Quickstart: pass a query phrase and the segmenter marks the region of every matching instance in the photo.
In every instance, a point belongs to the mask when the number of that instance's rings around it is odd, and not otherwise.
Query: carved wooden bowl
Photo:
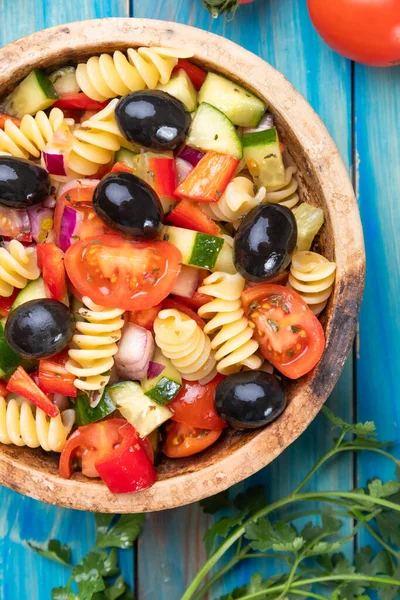
[[[0,49],[0,89],[4,95],[34,67],[45,68],[72,63],[92,55],[132,47],[158,45],[176,47],[189,46],[195,50],[195,61],[208,68],[222,73],[244,85],[264,99],[274,115],[281,138],[298,168],[302,197],[324,209],[326,221],[319,242],[323,255],[337,263],[337,276],[334,291],[322,318],[327,340],[326,350],[320,363],[311,373],[288,386],[288,407],[282,416],[267,428],[250,432],[228,431],[207,451],[191,458],[176,460],[164,460],[158,468],[158,481],[149,489],[136,494],[112,495],[100,480],[88,479],[77,473],[69,481],[58,476],[58,456],[38,450],[0,445],[0,483],[36,499],[71,508],[93,511],[123,513],[168,509],[196,501],[221,491],[251,475],[271,462],[303,432],[315,417],[332,390],[341,372],[354,338],[363,288],[365,263],[362,229],[352,186],[338,150],[322,122],[306,101],[281,74],[260,58],[224,38],[189,26],[153,20],[115,18],[74,23],[41,31]]]

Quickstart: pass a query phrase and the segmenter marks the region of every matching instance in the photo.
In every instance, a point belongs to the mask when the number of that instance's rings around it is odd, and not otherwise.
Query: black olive
[[[267,281],[282,272],[290,263],[297,241],[297,226],[295,218],[291,210],[278,204],[265,203],[257,206],[250,211],[242,221],[235,236],[234,245],[234,263],[240,274],[247,280],[256,282]]]
[[[150,239],[157,237],[162,227],[163,209],[160,201],[156,193],[145,181],[130,173],[121,172],[119,173],[112,173],[103,178],[97,186],[93,198],[93,205],[97,214],[108,226],[133,238]]]
[[[283,384],[274,375],[260,371],[243,371],[226,377],[217,387],[215,397],[215,407],[218,414],[228,425],[238,429],[254,429],[269,424],[282,413],[286,405],[286,397]]]
[[[37,165],[24,159],[5,156],[0,156],[0,204],[8,207],[24,209],[43,202],[50,192],[50,182],[48,172],[44,169]]]
[[[116,120],[123,135],[130,141],[155,150],[174,150],[184,142],[191,122],[190,116],[183,103],[166,92],[159,90],[133,92],[121,98],[115,110]]]
[[[10,313],[5,325],[5,337],[10,347],[20,356],[27,359],[41,359],[57,354],[67,346],[73,336],[74,328],[74,320],[72,312],[61,302],[50,299],[38,299],[24,303]]]

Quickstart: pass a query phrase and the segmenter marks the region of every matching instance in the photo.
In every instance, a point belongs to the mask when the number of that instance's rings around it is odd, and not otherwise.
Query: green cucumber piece
[[[255,182],[259,187],[264,186],[267,190],[284,186],[285,182],[285,170],[280,149],[278,134],[276,128],[272,128],[264,131],[247,133],[242,136],[243,149],[243,155],[247,166]]]
[[[106,387],[112,401],[116,406],[124,418],[134,426],[140,437],[144,437],[148,435],[171,417],[173,413],[165,406],[161,406],[145,395],[144,391],[138,383],[130,381],[125,381]]]
[[[36,365],[37,363],[23,359],[11,349],[6,340],[4,332],[4,321],[0,321],[0,378],[11,376],[18,366],[23,366],[28,371],[32,370]]]
[[[120,150],[116,152],[115,157],[115,163],[120,162],[133,169],[135,164],[134,159],[135,156],[137,156],[137,153],[127,149],[123,148],[120,149]]]
[[[235,125],[245,127],[257,127],[267,108],[266,103],[243,87],[232,81],[220,75],[209,72],[199,92],[199,103],[205,102],[217,108],[225,114]]]
[[[71,66],[66,66],[58,69],[49,75],[49,79],[53,86],[56,92],[59,96],[63,96],[71,94],[76,94],[80,92],[80,88],[77,82],[76,77],[76,71],[75,67]]]
[[[213,270],[220,252],[224,244],[224,238],[172,226],[165,226],[162,231],[162,239],[168,241],[177,247],[181,251],[182,257],[182,263],[188,265]]]
[[[171,361],[162,354],[161,350],[157,348],[152,361],[164,366],[163,371],[156,377],[149,379],[145,379],[141,382],[141,386],[146,396],[147,396],[159,404],[162,405],[166,404],[173,400],[180,390],[182,386],[182,379],[181,375],[176,368],[172,365]]]
[[[29,301],[38,299],[47,298],[47,296],[44,282],[42,277],[39,277],[38,279],[31,281],[20,291],[11,307],[11,311],[15,310],[19,306]]]
[[[222,154],[232,155],[239,160],[243,157],[242,143],[235,127],[225,114],[210,104],[203,102],[196,111],[188,133],[187,144],[204,151],[215,151]]]
[[[78,426],[86,425],[90,423],[98,421],[106,417],[115,411],[116,408],[108,392],[107,388],[104,389],[102,397],[96,407],[91,407],[87,394],[81,394],[76,398],[75,402],[76,422]]]
[[[190,79],[185,71],[181,69],[175,74],[173,74],[168,83],[163,85],[159,84],[156,88],[168,93],[182,102],[190,113],[191,112],[195,111],[197,107],[197,93]]]
[[[293,212],[296,220],[298,233],[296,250],[300,251],[306,251],[310,250],[314,238],[324,223],[324,211],[320,208],[314,206],[304,202],[297,207],[293,209]]]
[[[21,118],[26,114],[34,115],[41,110],[45,110],[54,104],[59,97],[53,85],[50,80],[44,72],[35,68],[15,89],[4,101],[4,111],[8,114],[14,117]]]

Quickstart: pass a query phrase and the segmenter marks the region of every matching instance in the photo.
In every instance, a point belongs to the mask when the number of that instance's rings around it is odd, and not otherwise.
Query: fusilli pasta
[[[232,275],[216,271],[203,280],[203,284],[198,291],[216,298],[198,309],[198,314],[205,319],[212,319],[207,322],[204,332],[212,336],[211,348],[216,351],[215,356],[217,363],[217,372],[224,374],[239,372],[243,365],[257,370],[261,365],[263,361],[255,354],[258,349],[258,344],[253,338],[253,330],[249,325],[249,321],[245,316],[241,301],[241,295],[246,281],[238,274]]]
[[[59,108],[53,108],[50,112],[49,117],[44,111],[39,111],[35,116],[27,115],[23,117],[20,126],[16,125],[12,120],[6,120],[4,127],[4,131],[0,129],[0,151],[8,153],[15,157],[28,159],[31,156],[39,158],[46,145],[51,142],[54,134],[63,124],[67,127],[72,127],[74,123],[73,119],[64,119],[64,114]]]
[[[154,324],[155,339],[156,343],[166,357],[170,359],[172,363],[183,376],[187,380],[192,381],[202,379],[211,373],[215,366],[215,359],[211,350],[210,340],[195,321],[185,314],[175,309],[166,309],[159,312]]]
[[[158,83],[165,84],[169,81],[173,69],[176,65],[179,58],[189,58],[194,55],[191,50],[156,47],[142,47],[137,50],[131,48],[127,50],[127,56],[119,51],[115,51],[113,55],[103,54],[99,56],[92,57],[85,63],[78,64],[76,75],[78,85],[85,94],[94,100],[103,101],[147,88],[155,88]]]
[[[67,151],[66,160],[68,168],[76,174],[87,176],[93,175],[97,172],[100,165],[108,164],[114,158],[114,153],[122,147],[132,150],[134,149],[132,145],[121,134],[115,119],[115,108],[119,100],[115,99],[108,104],[104,109],[82,123],[82,125],[73,132],[73,139],[71,148]]]
[[[244,216],[254,207],[264,200],[266,194],[266,190],[263,186],[254,194],[254,184],[247,177],[237,176],[229,183],[225,191],[217,203],[202,203],[206,206],[202,207],[208,214],[212,218],[221,221],[232,223]]]
[[[78,317],[83,317],[85,321],[77,320],[75,326],[77,331],[72,338],[72,346],[69,350],[69,359],[66,364],[66,369],[78,378],[73,382],[77,388],[88,392],[101,390],[108,382],[110,378],[110,371],[114,363],[114,356],[117,351],[117,342],[121,336],[121,329],[124,323],[122,316],[125,311],[118,309],[108,309],[97,305],[85,296],[83,302],[85,306],[78,310]]]
[[[309,251],[300,251],[293,254],[289,278],[288,282],[289,286],[299,293],[315,314],[319,314],[326,306],[329,296],[331,295],[335,278],[336,264],[330,261],[318,253]]]
[[[36,407],[26,400],[13,398],[6,400],[0,396],[0,443],[5,444],[13,444],[19,446],[27,446],[31,448],[41,447],[46,451],[61,452],[65,444],[68,435],[73,427],[75,416],[75,411],[71,408],[66,410],[55,418],[50,418],[40,409]]]
[[[263,202],[277,203],[281,204],[291,209],[299,202],[299,196],[297,192],[298,186],[298,182],[294,176],[298,169],[294,166],[290,166],[286,168],[286,176],[285,185],[280,188],[267,191],[264,198]]]
[[[18,240],[11,240],[9,244],[9,249],[0,248],[0,297],[8,297],[12,295],[14,288],[23,289],[26,285],[28,280],[32,280],[37,279],[40,275],[40,271],[37,265],[36,251],[33,247],[25,248]]]

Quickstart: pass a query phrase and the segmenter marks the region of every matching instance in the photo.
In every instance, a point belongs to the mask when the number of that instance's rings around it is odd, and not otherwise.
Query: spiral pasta
[[[216,362],[212,352],[209,338],[195,321],[185,314],[175,309],[167,309],[160,311],[154,325],[155,339],[156,343],[166,357],[170,359],[172,363],[183,376],[187,380],[191,381],[203,379],[214,369]]]
[[[294,166],[290,166],[286,168],[286,177],[284,186],[266,192],[263,202],[277,203],[281,204],[291,209],[299,203],[299,196],[297,192],[298,187],[298,183],[294,176],[298,169]]]
[[[39,158],[41,153],[45,148],[47,144],[51,142],[54,134],[61,126],[72,127],[74,123],[73,119],[65,119],[62,111],[57,108],[53,108],[48,116],[45,112],[39,111],[34,117],[30,115],[24,115],[19,126],[15,124],[12,120],[6,120],[4,127],[4,131],[0,129],[0,151],[8,153],[15,157],[28,159],[31,156]]]
[[[335,279],[336,264],[330,261],[318,253],[310,251],[300,251],[293,254],[288,283],[291,288],[298,292],[317,316],[324,309],[332,292]]]
[[[107,164],[113,160],[114,153],[122,147],[133,150],[133,146],[122,136],[115,120],[115,108],[118,102],[118,99],[112,101],[101,111],[82,123],[81,127],[77,128],[73,133],[72,144],[66,155],[66,164],[75,174],[87,176],[93,175],[97,172],[100,165]]]
[[[34,248],[25,248],[18,240],[11,240],[9,244],[9,249],[0,248],[0,297],[8,297],[12,295],[14,288],[23,289],[29,280],[37,279],[40,275],[40,271],[37,264],[36,252]]]
[[[258,344],[253,338],[253,330],[249,325],[249,321],[245,316],[241,301],[241,295],[246,281],[238,274],[232,275],[221,272],[214,272],[203,281],[203,285],[199,288],[199,292],[212,296],[214,299],[198,309],[198,314],[205,319],[212,319],[207,322],[204,332],[212,336],[211,348],[216,351],[215,356],[218,372],[226,375],[240,371],[243,365],[253,369],[257,369],[261,366],[263,361],[255,354],[258,349]]]
[[[102,101],[118,96],[122,96],[134,91],[138,91],[146,88],[155,88],[158,83],[165,84],[169,81],[173,69],[176,65],[179,58],[189,58],[193,56],[193,52],[187,49],[180,49],[156,47],[141,47],[136,50],[131,48],[127,50],[127,56],[119,51],[115,51],[113,56],[106,54],[89,58],[88,62],[78,64],[76,72],[77,83],[83,92],[92,99]]]
[[[61,452],[65,444],[67,438],[73,426],[75,417],[75,411],[71,409],[66,410],[56,417],[52,418],[48,417],[42,410],[36,407],[26,400],[13,398],[6,400],[0,396],[0,443],[5,444],[13,444],[19,446],[27,446],[31,448],[41,447],[46,451]]]
[[[237,176],[229,183],[225,191],[217,203],[202,203],[206,205],[202,208],[208,213],[211,218],[221,221],[232,223],[244,216],[253,208],[264,200],[266,193],[266,189],[262,186],[256,194],[254,191],[254,184],[247,177]]]
[[[121,336],[121,329],[124,323],[122,316],[125,311],[118,309],[109,309],[97,305],[85,296],[83,302],[85,306],[78,310],[78,317],[84,317],[83,321],[77,320],[75,326],[77,331],[72,338],[72,346],[69,350],[69,359],[65,365],[67,370],[78,378],[73,382],[77,388],[88,392],[101,390],[108,382],[110,378],[110,371],[114,363],[114,356],[117,352],[117,343]]]

